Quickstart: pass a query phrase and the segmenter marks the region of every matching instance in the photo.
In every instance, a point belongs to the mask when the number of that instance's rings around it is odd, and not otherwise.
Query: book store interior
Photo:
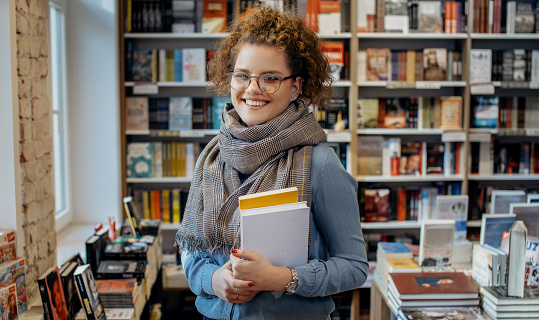
[[[1,0],[0,5],[0,287],[0,320],[279,319],[383,320],[539,319],[539,0]]]

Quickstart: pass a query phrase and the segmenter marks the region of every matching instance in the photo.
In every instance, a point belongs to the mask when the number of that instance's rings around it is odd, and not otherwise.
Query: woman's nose
[[[250,92],[254,92],[258,93],[263,91],[260,88],[258,80],[258,77],[252,77],[250,83],[247,88],[246,91]]]

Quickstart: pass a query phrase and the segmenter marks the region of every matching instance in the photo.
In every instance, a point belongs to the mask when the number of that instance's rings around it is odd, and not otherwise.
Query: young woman
[[[232,102],[223,112],[220,133],[207,146],[198,159],[183,220],[175,242],[182,251],[182,261],[191,290],[197,295],[196,304],[198,311],[210,319],[328,319],[335,306],[330,295],[359,287],[365,282],[368,268],[356,194],[357,182],[348,174],[331,148],[323,144],[326,136],[313,114],[308,109],[309,104],[318,105],[331,96],[329,65],[321,51],[318,37],[296,17],[267,8],[261,8],[233,23],[228,37],[222,40],[209,66],[210,80],[221,94],[230,94]],[[298,188],[301,201],[306,201],[311,210],[309,250],[309,261],[304,265],[293,268],[276,267],[260,253],[240,250],[238,197],[246,194],[284,188],[293,186]]]

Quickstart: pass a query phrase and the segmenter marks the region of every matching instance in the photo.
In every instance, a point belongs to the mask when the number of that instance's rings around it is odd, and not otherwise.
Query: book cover
[[[480,244],[487,244],[493,247],[497,248],[501,248],[502,237],[504,232],[509,232],[510,228],[514,223],[516,219],[516,214],[491,214],[483,213],[482,218],[480,233]]]
[[[128,178],[152,178],[152,152],[151,143],[147,142],[131,142],[127,144],[127,156],[126,154],[127,169],[126,174]]]
[[[203,0],[202,26],[202,33],[218,33],[225,32],[227,24],[227,1],[211,0]]]
[[[335,98],[335,97],[330,100],[328,104],[324,106],[325,118],[325,124],[323,128],[337,131],[341,131],[345,130],[349,128],[348,105],[348,98]]]
[[[443,48],[425,48],[423,51],[423,66],[424,72],[423,79],[426,81],[446,81],[447,63],[447,49]],[[420,4],[426,2],[431,2],[429,1],[420,1]]]
[[[108,260],[147,260],[147,252],[149,247],[147,243],[141,242],[114,242],[106,246],[103,252],[103,259]]]
[[[367,48],[367,81],[388,81],[389,77],[390,69],[390,61],[391,53],[390,49],[386,48]]]
[[[102,258],[102,249],[101,242],[98,236],[94,235],[85,241],[86,257],[86,263],[90,265],[91,270],[95,273],[100,262]]]
[[[16,287],[16,297],[17,307],[19,314],[24,314],[28,310],[26,284],[26,279],[25,258],[15,258],[4,263],[0,265],[0,287],[5,287],[15,283]]]
[[[344,58],[345,52],[344,42],[340,41],[324,41],[321,45],[322,53],[327,57],[330,67],[330,71],[333,81],[343,80],[345,62]]]
[[[325,0],[320,2],[320,8],[318,16],[318,27],[320,35],[333,35],[341,33],[341,22],[342,18],[341,13],[341,2],[332,0]]]
[[[467,223],[468,213],[468,206],[469,200],[468,195],[439,195],[436,199],[436,210],[433,219],[446,219],[455,220],[455,229],[454,242],[462,242],[466,240]]]
[[[427,174],[444,174],[444,159],[445,147],[443,142],[427,142],[427,150],[426,148],[427,156]]]
[[[378,120],[378,106],[379,104],[378,99],[358,99],[358,112],[357,119],[358,129],[363,128],[376,128]]]
[[[462,128],[462,96],[450,96],[448,97],[440,97],[440,129],[452,129],[457,130]]]
[[[214,97],[213,100],[213,122],[212,120],[213,129],[215,129],[219,130],[221,125],[222,119],[222,115],[225,109],[227,104],[232,102],[230,97]]]
[[[148,97],[126,97],[126,124],[125,131],[149,131],[149,120]]]
[[[422,159],[422,142],[406,142],[401,145],[400,170],[399,171],[400,175],[412,175],[417,176],[421,175]]]
[[[153,55],[152,50],[133,50],[133,58],[132,75],[133,81],[142,81],[149,82],[153,80],[153,74],[156,72],[153,69],[154,62],[153,61]]]
[[[534,33],[535,31],[534,27],[535,23],[535,17],[533,5],[532,3],[520,2],[516,2],[516,10],[514,20],[515,33]]]
[[[493,190],[491,194],[491,200],[490,213],[510,213],[510,203],[526,203],[526,193],[521,190]]]
[[[193,102],[191,97],[170,97],[169,102],[169,130],[173,131],[190,130],[192,129],[192,116]]]
[[[509,204],[509,213],[516,214],[516,220],[520,220],[523,221],[527,229],[528,236],[539,237],[539,221],[538,217],[539,213],[539,203],[517,203],[513,202]]]
[[[455,220],[449,220],[431,219],[422,221],[420,230],[419,259],[419,265],[423,267],[446,267],[452,265],[453,248],[455,228]]]
[[[380,251],[381,255],[382,253],[384,257],[404,257],[411,258],[413,255],[411,251],[408,246],[404,243],[398,242],[378,242],[377,245],[377,251]]]
[[[146,266],[147,261],[135,260],[103,260],[100,264],[97,271],[97,279],[114,279],[129,278],[143,279],[145,274]]]
[[[490,83],[492,71],[491,72],[492,64],[492,49],[470,49],[470,83]]]
[[[292,187],[288,188],[267,191],[244,195],[238,198],[239,202],[239,209],[241,210],[271,206],[294,203],[298,202],[298,191],[297,187]]]
[[[385,98],[385,112],[383,120],[384,128],[389,128],[393,129],[400,128],[406,128],[406,111],[404,107],[401,103],[398,98]]]
[[[206,56],[204,48],[186,48],[182,50],[183,66],[182,80],[185,82],[204,82],[206,79]]]
[[[498,126],[499,104],[499,100],[498,96],[471,96],[472,120],[472,127],[475,128],[496,129]]]
[[[296,202],[274,206],[270,206],[247,209],[240,209],[241,217],[241,249],[249,251],[255,251],[262,254],[270,260],[273,265],[281,267],[294,267],[307,263],[308,257],[309,221],[309,209],[305,202]]]
[[[425,300],[448,299],[477,299],[479,291],[471,279],[461,272],[425,272],[423,273],[396,273],[390,274],[389,282],[389,286],[393,286],[398,294],[398,298],[402,300],[409,299],[421,299]]]
[[[390,190],[386,188],[382,189],[366,189],[364,193],[365,202],[364,209],[365,222],[382,222],[389,221],[391,216],[390,194]]]
[[[389,273],[406,272],[421,272],[422,270],[418,265],[412,258],[406,257],[385,257],[386,265],[387,269]]]
[[[499,285],[498,279],[499,275],[499,261],[497,253],[491,250],[484,245],[478,244],[474,244],[473,248],[472,267],[472,277],[478,285],[483,286],[488,286]]]
[[[12,229],[0,229],[0,264],[15,258],[16,256],[16,250],[15,231]]]
[[[376,0],[359,0],[357,7],[357,32],[375,32],[376,7]]]
[[[58,267],[51,267],[38,278],[38,286],[46,319],[59,320],[68,319],[68,311],[64,292]]]
[[[433,33],[438,33],[442,32],[443,28],[442,9],[442,1],[418,1],[418,32]]]
[[[383,136],[358,136],[357,153],[357,166],[359,175],[382,175],[382,164],[383,156],[384,140]]]
[[[76,292],[75,284],[74,279],[74,273],[76,269],[79,265],[83,265],[76,262],[68,262],[66,268],[62,268],[60,271],[61,280],[66,302],[68,314],[71,320],[78,312],[81,308],[80,301]]]
[[[389,138],[385,140],[387,146],[383,146],[385,150],[387,147],[387,158],[384,153],[383,166],[387,166],[389,169],[389,175],[394,176],[398,176],[400,173],[400,169],[401,147],[401,139],[397,137],[398,138]],[[385,175],[385,171],[383,168],[384,173]]]
[[[409,29],[408,4],[406,0],[385,0],[385,9],[384,24],[384,28],[386,32],[397,32],[408,33]]]
[[[10,319],[8,320],[15,319],[19,319],[19,314],[16,295],[17,295],[15,283],[4,287],[0,287],[0,314],[2,317],[2,319]]]
[[[86,313],[87,320],[106,320],[104,309],[95,284],[95,280],[89,265],[87,263],[86,265],[78,266],[75,271],[74,276],[77,292],[83,308]]]

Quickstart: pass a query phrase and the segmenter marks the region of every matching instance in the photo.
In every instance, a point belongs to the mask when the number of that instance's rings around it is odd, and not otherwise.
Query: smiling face
[[[287,80],[283,80],[279,89],[276,93],[269,94],[262,92],[258,86],[257,79],[252,79],[251,83],[245,91],[237,91],[231,88],[231,97],[234,107],[243,121],[247,126],[251,126],[266,123],[280,114],[287,108],[291,101],[295,100],[298,96],[300,92],[302,82],[301,78],[297,77]],[[283,78],[291,75],[291,71],[288,65],[288,60],[285,52],[276,49],[272,47],[246,44],[239,51],[233,72],[243,72],[248,75],[257,77],[266,74],[271,74]]]

